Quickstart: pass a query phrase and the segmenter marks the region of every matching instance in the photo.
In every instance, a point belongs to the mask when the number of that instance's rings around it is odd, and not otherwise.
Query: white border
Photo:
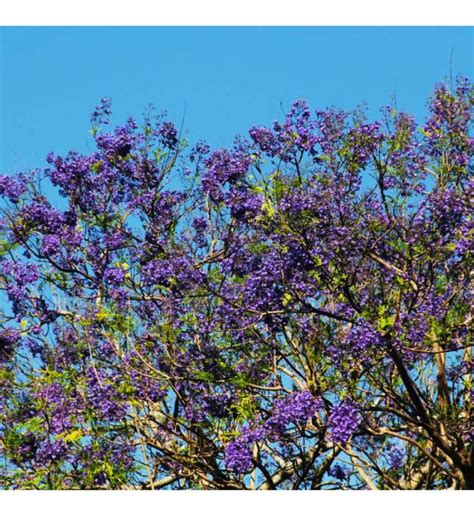
[[[0,493],[2,515],[5,519],[64,520],[72,521],[85,519],[118,520],[173,518],[211,521],[215,520],[272,519],[279,520],[306,519],[391,520],[428,518],[432,521],[440,520],[466,518],[473,498],[471,492],[281,492],[252,493],[224,492],[161,492],[157,493],[109,492],[4,492]],[[386,26],[407,25],[415,26],[446,25],[472,26],[474,22],[466,0],[396,0],[392,2],[381,0],[224,0],[132,0],[81,0],[77,2],[66,0],[6,0],[1,4],[0,25],[73,25],[93,25],[176,26],[197,25],[216,26],[250,25],[254,26],[291,25],[343,25]]]
[[[285,25],[473,25],[474,19],[468,0],[381,0],[132,0],[12,0],[3,0],[0,12],[0,25],[197,25],[255,25],[260,26]]]
[[[238,521],[268,519],[285,521],[311,519],[322,519],[359,521],[395,521],[417,519],[429,519],[433,521],[451,519],[467,519],[472,503],[472,492],[458,491],[445,491],[437,493],[431,491],[401,492],[345,491],[338,492],[308,491],[241,492],[225,491],[182,491],[134,492],[130,491],[114,492],[101,491],[83,492],[79,491],[43,492],[14,491],[10,492],[0,492],[3,519],[62,521],[107,520],[117,521],[122,520],[167,519],[204,521]]]

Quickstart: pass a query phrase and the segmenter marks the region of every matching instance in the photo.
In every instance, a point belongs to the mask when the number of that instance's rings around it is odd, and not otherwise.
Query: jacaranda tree
[[[254,126],[230,148],[213,150],[202,141],[191,147],[165,115],[147,114],[139,126],[133,119],[112,130],[110,101],[104,98],[92,115],[92,133],[97,150],[90,154],[47,155],[48,168],[0,178],[0,487],[54,489],[433,489],[474,487],[472,407],[473,197],[471,118],[472,90],[470,81],[460,78],[455,88],[436,85],[424,124],[388,105],[377,122],[370,122],[362,109],[349,112],[333,108],[311,112],[304,101],[294,103],[284,120],[269,127]]]

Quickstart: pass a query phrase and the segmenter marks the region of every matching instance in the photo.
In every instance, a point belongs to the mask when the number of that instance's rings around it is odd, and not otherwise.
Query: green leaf
[[[83,434],[81,430],[79,429],[75,429],[65,436],[63,437],[64,441],[69,442],[75,442],[82,438]]]

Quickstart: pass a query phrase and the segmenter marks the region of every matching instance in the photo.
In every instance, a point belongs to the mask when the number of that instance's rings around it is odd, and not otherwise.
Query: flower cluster
[[[22,195],[26,192],[27,188],[26,180],[24,175],[20,174],[14,178],[4,175],[0,175],[0,197],[3,196],[9,199],[13,203],[18,203]]]
[[[358,406],[349,400],[345,400],[331,410],[328,420],[329,436],[334,443],[345,444],[357,430],[361,422],[361,415]]]
[[[16,345],[20,339],[20,334],[16,329],[10,328],[6,328],[0,332],[0,364],[8,361],[12,357],[14,349]]]
[[[301,391],[292,393],[286,397],[276,402],[273,410],[269,418],[265,424],[268,429],[276,431],[283,431],[287,428],[289,424],[305,424],[322,406],[321,401],[317,399],[308,391]]]
[[[245,429],[242,434],[227,445],[225,451],[225,461],[227,466],[238,473],[245,473],[252,469],[252,447],[255,442],[268,438],[279,439],[291,424],[295,425],[304,426],[309,419],[322,407],[321,401],[317,399],[308,391],[301,391],[299,392],[294,392],[283,398],[275,402],[275,405],[268,418],[259,426]]]
[[[390,466],[394,469],[397,469],[403,466],[404,461],[405,457],[405,451],[402,446],[396,445],[392,445],[389,451],[388,458]]]

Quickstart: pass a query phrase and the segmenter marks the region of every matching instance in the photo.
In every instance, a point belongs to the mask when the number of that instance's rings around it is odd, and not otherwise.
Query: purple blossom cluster
[[[302,426],[321,409],[322,405],[321,401],[313,396],[309,391],[302,391],[298,392],[294,392],[283,398],[275,402],[275,405],[268,418],[260,426],[245,429],[242,434],[227,445],[225,451],[225,461],[227,466],[237,473],[245,473],[251,470],[253,466],[252,461],[252,447],[254,442],[261,441],[266,438],[277,438],[282,436],[290,425],[294,424]]]
[[[35,398],[39,401],[39,405],[42,410],[48,411],[50,419],[50,432],[53,434],[60,434],[72,428],[71,417],[78,413],[78,404],[74,398],[68,397],[62,385],[57,382],[55,382],[39,389],[35,394]]]
[[[392,445],[389,450],[388,456],[388,460],[391,468],[396,469],[402,467],[406,456],[404,448],[398,445]]]
[[[0,175],[0,197],[5,197],[9,199],[12,203],[18,203],[22,195],[26,192],[27,188],[26,180],[24,175],[20,174],[15,178],[5,175]]]
[[[162,142],[165,147],[172,150],[175,149],[178,143],[178,133],[176,128],[172,122],[162,122],[158,130],[158,133],[160,137],[160,141]]]
[[[232,441],[226,446],[225,453],[225,457],[226,465],[234,472],[238,474],[245,474],[252,470],[253,467],[251,446],[248,440],[245,438]]]
[[[40,252],[42,256],[48,257],[57,254],[61,248],[61,241],[59,237],[55,235],[46,235],[42,241],[40,248]]]
[[[329,475],[339,480],[345,480],[349,477],[350,473],[350,469],[347,466],[336,463],[335,465],[331,466],[331,467],[328,472]]]
[[[110,119],[109,119],[112,114],[111,103],[111,98],[105,97],[100,100],[100,104],[96,106],[94,110],[91,115],[91,122],[93,127],[97,127],[102,124],[107,126],[110,122]]]
[[[121,267],[116,267],[112,268],[105,269],[104,276],[104,280],[109,284],[113,286],[120,286],[125,283],[126,274],[126,270]]]
[[[202,187],[205,193],[207,193],[216,201],[221,201],[223,196],[222,189],[223,185],[228,184],[234,184],[245,176],[250,166],[251,161],[247,154],[245,154],[237,149],[232,151],[220,149],[210,155],[206,162],[206,171],[202,179]]]
[[[321,400],[315,398],[309,391],[293,392],[286,397],[276,402],[273,410],[265,425],[268,429],[278,432],[284,431],[290,424],[304,424],[321,409],[322,405]]]
[[[131,150],[135,142],[134,130],[138,127],[136,123],[131,117],[125,126],[119,127],[116,128],[113,133],[103,134],[98,135],[96,141],[99,148],[105,155],[120,158],[125,158]]]
[[[39,274],[38,266],[36,264],[28,262],[24,263],[6,260],[1,262],[1,269],[3,274],[11,276],[13,280],[18,286],[23,287],[33,283],[37,281]]]
[[[0,330],[0,365],[8,361],[12,358],[16,344],[18,343],[21,337],[19,332],[13,328],[7,328]]]
[[[124,400],[124,396],[117,389],[113,383],[108,381],[106,374],[100,374],[90,370],[88,380],[88,401],[90,405],[98,414],[99,421],[104,422],[115,422],[121,420],[125,415],[127,406]]]
[[[193,287],[204,280],[204,274],[197,269],[193,268],[189,259],[182,257],[178,257],[173,259],[164,259],[152,261],[148,263],[143,267],[142,274],[142,280],[145,286],[158,285],[170,288],[180,285],[187,287]]]
[[[67,451],[67,447],[65,442],[59,439],[57,440],[47,440],[41,443],[38,448],[36,454],[36,458],[37,462],[41,465],[48,465],[57,461],[63,458]]]
[[[473,142],[469,135],[469,126],[471,121],[472,101],[472,86],[466,78],[460,77],[457,81],[456,92],[451,92],[447,85],[441,82],[437,87],[430,103],[431,115],[424,128],[426,150],[429,155],[440,158],[444,153],[448,163],[453,170],[460,171],[467,168],[473,152]]]
[[[328,418],[329,437],[334,443],[345,444],[357,430],[361,422],[361,414],[358,406],[349,400],[347,398],[334,408],[333,408]]]

